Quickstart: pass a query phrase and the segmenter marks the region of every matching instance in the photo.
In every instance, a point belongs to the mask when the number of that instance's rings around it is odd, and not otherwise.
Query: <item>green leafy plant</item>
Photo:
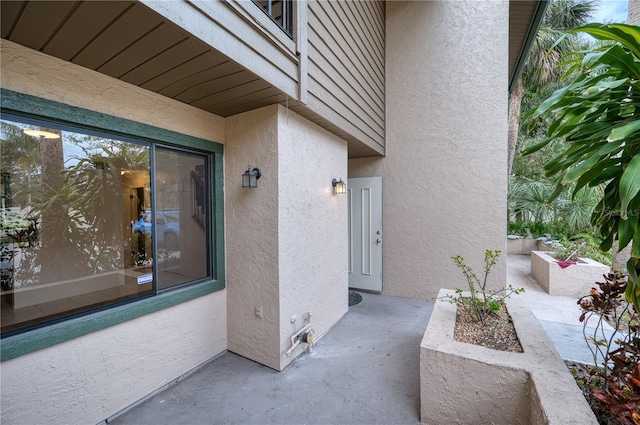
[[[569,143],[558,156],[545,164],[545,176],[556,178],[556,189],[549,199],[553,200],[570,186],[573,198],[584,187],[604,187],[591,217],[592,224],[599,229],[602,239],[600,246],[603,251],[611,249],[614,240],[619,240],[619,251],[632,242],[631,258],[627,264],[629,276],[625,297],[640,310],[640,285],[638,279],[640,268],[640,123],[638,116],[640,109],[640,27],[621,24],[589,24],[572,31],[585,33],[607,43],[581,52],[564,63],[568,68],[566,78],[570,83],[553,94],[529,115],[531,119],[548,119],[547,137],[541,142],[525,149],[523,153],[532,153],[557,140]]]
[[[568,237],[562,237],[560,242],[561,246],[555,249],[556,257],[558,260],[569,261],[576,261],[580,258],[590,258],[603,264],[611,266],[612,262],[611,252],[603,252],[599,249],[598,245],[593,236],[588,234],[580,233],[567,238]]]
[[[508,193],[508,204],[510,214],[520,220],[527,220],[537,222],[560,223],[567,233],[587,232],[593,229],[590,218],[599,199],[599,188],[582,188],[573,197],[562,195],[558,196],[552,202],[548,201],[555,189],[553,182],[547,179],[535,180],[522,177],[512,179]]]
[[[463,257],[457,255],[452,258],[457,267],[461,269],[462,273],[466,279],[468,287],[469,297],[462,297],[464,291],[460,289],[455,290],[456,295],[449,298],[452,302],[457,302],[475,321],[484,323],[487,315],[499,311],[501,307],[501,301],[513,294],[518,294],[524,292],[524,288],[513,288],[510,284],[508,287],[495,290],[488,289],[488,279],[492,269],[497,263],[501,251],[497,250],[486,250],[484,258],[484,270],[482,280],[475,274],[472,268],[465,263]]]
[[[566,228],[564,223],[555,221],[551,222],[529,221],[513,221],[508,223],[507,230],[509,234],[526,236],[528,228],[534,238],[542,237],[546,235],[551,235],[556,238],[561,239],[563,236],[568,238],[571,234]]]
[[[600,404],[597,408],[606,410],[619,419],[621,423],[634,425],[640,423],[640,317],[634,305],[623,300],[628,282],[617,274],[610,273],[604,276],[605,282],[596,282],[597,288],[592,288],[590,294],[579,299],[578,303],[582,310],[580,320],[583,324],[583,333],[586,342],[593,355],[594,364],[600,366],[591,373],[597,375],[600,379],[589,379],[592,384],[589,388],[589,392]],[[613,333],[606,333],[605,322],[613,326]],[[587,327],[591,320],[597,321],[595,327]]]

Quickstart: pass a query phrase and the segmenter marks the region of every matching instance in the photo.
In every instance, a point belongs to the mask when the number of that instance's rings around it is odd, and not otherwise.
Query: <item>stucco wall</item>
[[[279,369],[279,336],[280,316],[279,312],[278,237],[278,149],[277,106],[270,106],[231,117],[226,120],[227,143],[225,147],[225,191],[227,264],[228,320],[229,350],[275,369]],[[241,188],[241,176],[249,164],[253,168],[259,168],[262,174],[256,189]],[[263,318],[257,317],[255,309],[261,307]]]
[[[104,75],[35,51],[1,38],[1,64],[0,83],[2,87],[18,92],[139,122],[220,143],[224,143],[224,122],[223,118]]]
[[[158,312],[60,344],[1,363],[2,410],[1,419],[2,424],[95,424],[118,412],[136,401],[224,351],[226,347],[225,299],[224,290]]]
[[[501,249],[504,254],[493,275],[494,281],[504,285],[506,278],[507,107],[508,1],[431,1],[397,2],[387,2],[386,41],[386,138],[386,157],[349,160],[349,177],[383,176],[383,218],[385,233],[383,252],[383,291],[388,294],[431,300],[441,287],[451,288],[462,287],[466,284],[450,257],[460,253],[479,273],[485,249]]]
[[[224,290],[125,323],[1,363],[2,424],[63,423],[93,424],[101,421],[135,401],[220,353],[226,349],[226,295]],[[224,122],[221,118],[97,73],[2,40],[1,84],[3,88],[156,126],[185,134],[218,142],[224,142]]]
[[[628,18],[627,23],[631,25],[640,25],[640,1],[636,0],[628,0]]]
[[[280,107],[278,133],[279,137],[278,152],[279,174],[278,184],[280,198],[278,204],[279,226],[278,230],[280,279],[280,353],[291,348],[291,336],[304,325],[303,320],[305,313],[310,312],[312,328],[316,339],[326,333],[348,310],[348,259],[347,196],[333,194],[332,179],[345,176],[347,172],[347,143],[297,115]],[[280,355],[282,369],[304,348],[299,347],[288,359]],[[295,323],[291,323],[291,317],[297,316]]]
[[[302,351],[302,346],[288,358],[283,358],[283,352],[290,349],[290,336],[304,325],[304,315],[311,311],[313,328],[317,335],[323,335],[347,310],[347,200],[333,195],[331,180],[347,172],[347,147],[345,142],[283,107],[274,105],[228,118],[225,171],[226,185],[227,266],[229,350],[278,370],[282,369]],[[262,174],[256,189],[241,188],[241,175],[249,165],[260,168]],[[262,309],[262,317],[258,317],[256,309]],[[294,314],[298,319],[291,323]]]

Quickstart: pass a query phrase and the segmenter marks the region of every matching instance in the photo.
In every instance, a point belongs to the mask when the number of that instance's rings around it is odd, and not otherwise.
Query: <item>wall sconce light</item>
[[[257,188],[257,181],[261,176],[261,171],[257,168],[253,168],[253,169],[249,166],[247,170],[242,174],[242,188]]]
[[[334,193],[337,194],[345,194],[347,190],[347,186],[342,179],[341,177],[340,180],[333,179],[332,181],[332,185],[334,188]]]

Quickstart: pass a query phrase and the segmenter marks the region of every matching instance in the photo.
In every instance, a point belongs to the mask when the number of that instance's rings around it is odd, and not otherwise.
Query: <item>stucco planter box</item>
[[[537,240],[530,238],[507,238],[507,254],[517,254],[521,255],[528,254],[533,250],[537,249]]]
[[[425,424],[484,424],[507,425],[527,424],[536,425],[598,425],[596,418],[570,372],[536,318],[518,296],[506,301],[524,352],[520,353],[498,351],[480,346],[455,341],[453,337],[455,324],[456,306],[443,298],[454,291],[444,290],[440,291],[420,347],[420,382],[421,422]]]
[[[526,255],[530,255],[531,251],[538,250],[542,242],[537,239],[529,238],[507,238],[507,254]]]
[[[595,282],[603,279],[603,274],[608,274],[610,270],[609,267],[594,260],[586,258],[580,258],[577,264],[564,268],[560,267],[555,258],[547,252],[539,251],[531,251],[531,270],[532,276],[545,291],[551,295],[578,298],[589,294],[590,289],[594,286]]]

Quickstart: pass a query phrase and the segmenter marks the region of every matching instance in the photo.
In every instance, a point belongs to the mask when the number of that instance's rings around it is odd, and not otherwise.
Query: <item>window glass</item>
[[[56,318],[156,293],[161,289],[208,277],[210,268],[207,262],[206,212],[204,206],[207,156],[156,147],[154,143],[119,140],[106,135],[21,118],[2,120],[0,133],[0,246],[1,320],[3,333],[28,325],[37,325]],[[193,185],[193,175],[197,175],[203,187]],[[151,164],[155,153],[156,170]]]
[[[254,3],[258,5],[289,37],[293,37],[293,0],[254,0]]]
[[[183,283],[207,277],[207,261],[205,191],[205,156],[159,148],[156,151],[156,190],[157,196],[155,216],[156,224],[156,235],[158,243],[158,287],[163,289]]]

